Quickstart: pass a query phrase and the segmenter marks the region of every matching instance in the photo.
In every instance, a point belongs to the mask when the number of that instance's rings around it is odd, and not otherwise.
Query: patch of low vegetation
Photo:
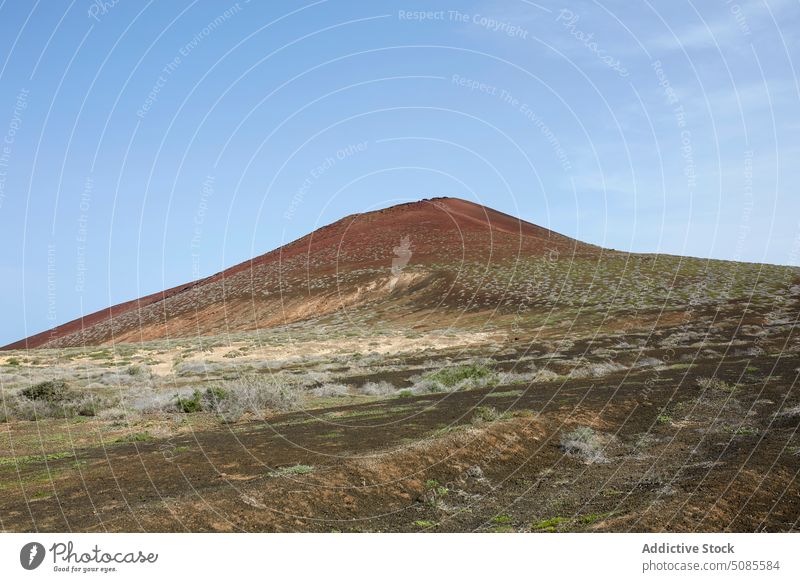
[[[17,392],[5,392],[2,396],[2,405],[0,405],[0,422],[9,422],[15,420],[22,420],[31,421],[55,418],[67,419],[79,416],[95,416],[99,410],[115,406],[118,401],[118,397],[114,395],[106,395],[82,389],[72,389],[64,379],[53,379],[37,383],[27,387]]]
[[[723,425],[723,431],[729,434],[736,436],[753,436],[758,434],[758,430],[755,428],[747,426],[743,426]]]
[[[443,499],[449,495],[450,491],[447,487],[442,485],[435,479],[428,479],[425,483],[425,498],[427,503],[434,508],[438,508],[443,504]]]
[[[128,366],[126,371],[129,376],[141,376],[145,374],[145,368],[137,364],[132,364]]]
[[[271,471],[270,475],[274,477],[280,477],[287,476],[308,474],[314,471],[314,467],[312,466],[301,464],[279,468]]]
[[[154,438],[149,432],[146,431],[134,433],[117,438],[114,442],[117,443],[131,443],[146,442],[154,440]]]
[[[382,381],[378,382],[367,382],[359,388],[359,392],[368,396],[385,396],[397,393],[397,389],[390,383],[386,381]]]
[[[585,515],[580,517],[578,521],[583,524],[592,524],[596,522],[611,516],[613,514],[610,512],[606,513],[594,513]]]
[[[431,528],[436,526],[437,524],[435,522],[427,520],[417,520],[413,522],[415,526],[416,526],[420,528]]]
[[[42,382],[21,390],[21,395],[30,400],[37,401],[43,401],[49,403],[53,403],[62,402],[69,399],[73,396],[70,391],[67,383],[64,380],[56,379]]]
[[[603,453],[603,444],[597,433],[591,427],[581,426],[561,436],[561,449],[569,455],[580,457],[587,463],[596,463],[605,461],[605,457]]]
[[[422,392],[443,392],[478,388],[496,385],[499,378],[492,368],[482,363],[471,363],[467,364],[447,367],[423,375],[415,385],[416,390]]]
[[[280,384],[262,376],[242,376],[236,379],[213,385],[203,390],[194,390],[191,394],[173,396],[172,405],[180,412],[189,414],[201,412],[210,412],[226,423],[237,422],[246,412],[256,414],[266,409],[285,411],[293,410],[299,405],[300,398],[295,389]]]
[[[441,497],[446,496],[449,492],[448,488],[443,486],[435,479],[428,479],[425,484],[426,489]]]
[[[532,531],[545,532],[555,532],[557,528],[562,525],[570,522],[570,518],[560,517],[555,517],[543,520],[536,523],[532,524],[531,529]]]
[[[74,456],[74,454],[70,452],[57,452],[59,453],[54,453],[39,455],[26,455],[14,457],[0,457],[0,466],[20,466],[34,463],[57,460]]]
[[[730,393],[734,391],[736,387],[716,377],[701,377],[696,380],[696,385],[704,390],[713,390],[726,392]]]
[[[188,414],[200,412],[203,410],[203,393],[196,389],[191,396],[185,396],[175,395],[175,405],[179,412]]]
[[[563,517],[559,516],[543,520],[531,525],[531,531],[536,532],[553,532],[577,525],[590,525],[607,518],[611,516],[613,512],[606,513],[592,513],[581,516],[569,517]]]
[[[350,395],[349,387],[343,384],[331,383],[326,383],[310,391],[312,395],[322,398],[335,397],[342,397]]]

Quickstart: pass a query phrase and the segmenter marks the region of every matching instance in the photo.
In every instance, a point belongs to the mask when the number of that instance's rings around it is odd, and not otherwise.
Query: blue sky
[[[0,213],[1,345],[115,303],[204,276],[267,251],[345,215],[424,197],[455,196],[471,199],[575,237],[614,249],[798,265],[800,154],[800,88],[796,75],[800,5],[797,0],[532,3],[521,0],[465,2],[229,2],[38,1],[5,0],[0,3]]]

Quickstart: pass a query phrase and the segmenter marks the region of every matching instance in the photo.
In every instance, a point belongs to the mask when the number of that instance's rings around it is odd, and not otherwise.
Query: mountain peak
[[[448,305],[462,270],[476,267],[491,276],[492,269],[518,259],[595,254],[599,249],[482,205],[455,197],[434,197],[347,216],[279,248],[211,276],[93,313],[10,345],[5,349],[86,345],[218,334],[259,329],[319,316],[346,307],[370,302],[399,300],[401,290],[408,289],[402,300],[406,310],[430,303]]]

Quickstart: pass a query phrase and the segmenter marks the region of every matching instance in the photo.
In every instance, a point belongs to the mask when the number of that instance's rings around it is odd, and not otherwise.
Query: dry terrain
[[[479,531],[508,532],[615,531],[796,531],[800,526],[800,334],[800,270],[793,268],[608,251],[578,242],[468,202],[442,198],[349,217],[282,248],[213,277],[103,311],[17,343],[0,353],[0,528],[4,531]]]

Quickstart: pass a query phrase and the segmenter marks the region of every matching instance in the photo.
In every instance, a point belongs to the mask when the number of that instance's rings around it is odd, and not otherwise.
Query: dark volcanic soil
[[[598,379],[581,379],[412,397],[295,413],[149,442],[84,447],[65,458],[0,466],[0,514],[5,531],[562,531],[796,531],[800,514],[800,446],[796,359],[747,358],[707,359],[694,366],[621,372]],[[589,456],[564,449],[565,436],[578,426],[594,428],[597,447]],[[713,375],[739,386],[732,392],[697,387],[694,379]],[[475,420],[476,411],[488,406],[506,414],[493,421]]]

